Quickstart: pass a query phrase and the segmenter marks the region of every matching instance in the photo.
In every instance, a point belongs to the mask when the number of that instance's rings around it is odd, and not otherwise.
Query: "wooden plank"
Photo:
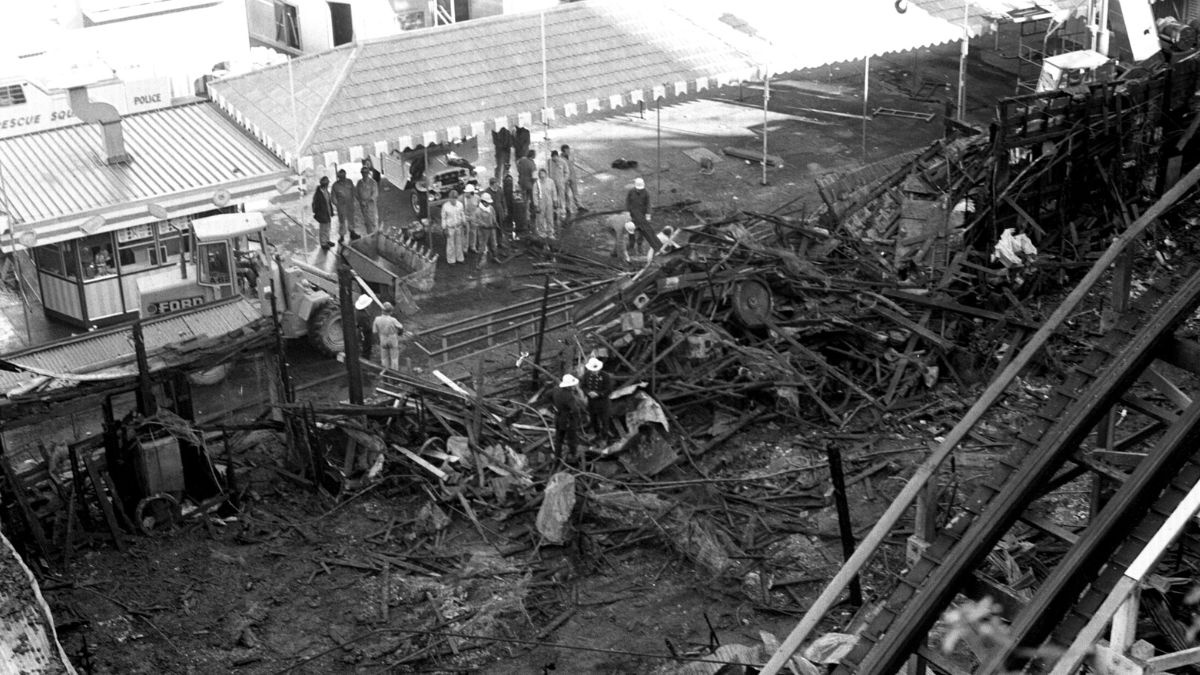
[[[1146,669],[1132,659],[1124,655],[1117,650],[1105,645],[1095,645],[1090,664],[1094,672],[1098,675],[1144,675]]]
[[[1143,372],[1141,379],[1149,383],[1175,405],[1180,410],[1186,409],[1193,400],[1173,382],[1162,374],[1153,364],[1150,368]]]
[[[1136,639],[1137,633],[1137,623],[1140,604],[1140,590],[1135,588],[1118,608],[1112,619],[1110,634],[1110,644],[1113,649],[1123,654],[1128,651]]]
[[[1173,669],[1200,664],[1200,647],[1194,647],[1189,649],[1150,658],[1146,661],[1147,673],[1164,673]],[[1195,118],[1200,120],[1200,114]]]
[[[971,675],[971,672],[957,666],[939,652],[934,651],[925,645],[921,645],[917,650],[917,654],[928,662],[929,667],[939,673],[950,675]]]
[[[93,486],[103,513],[106,522],[117,549],[123,553],[127,550],[112,504],[107,497],[103,480],[100,477],[99,472],[91,458],[89,453],[84,452],[79,454]]]
[[[120,505],[123,503],[114,480],[109,472],[107,470],[99,472],[104,481],[115,504]],[[137,529],[129,516],[125,513],[124,508],[117,508],[116,512],[121,522],[133,532]]]
[[[953,349],[953,344],[924,325],[928,318],[928,312],[919,324],[887,308],[880,306],[875,306],[873,311],[915,333],[925,340],[945,351]]]
[[[897,301],[906,302],[953,312],[975,317],[996,321],[1003,321],[1015,326],[1019,326],[1033,330],[1039,329],[1040,325],[1027,322],[999,313],[967,306],[950,300],[912,293],[905,291],[884,289],[880,292],[884,296]]]
[[[763,162],[764,154],[758,151],[750,151],[730,146],[726,146],[721,150],[724,154],[741,159],[756,162]],[[765,156],[767,166],[783,166],[783,160],[779,155],[767,154]]]
[[[1010,196],[1005,196],[1004,201],[1024,220],[1042,237],[1046,237],[1046,232],[1035,219]]]
[[[392,444],[390,447],[404,456],[414,463],[428,471],[443,481],[447,479],[448,475],[443,471],[434,466],[426,460],[405,448]]]
[[[0,455],[0,465],[9,486],[14,495],[23,517],[33,536],[35,543],[44,559],[49,560],[49,545],[37,514],[30,505],[22,483],[16,475],[6,455]]]
[[[1065,528],[1044,518],[1026,513],[1020,517],[1021,521],[1037,529],[1053,536],[1071,545],[1078,541],[1079,536],[1071,532]]]

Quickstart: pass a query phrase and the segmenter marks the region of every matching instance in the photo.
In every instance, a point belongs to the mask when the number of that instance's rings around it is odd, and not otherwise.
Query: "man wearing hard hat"
[[[611,413],[610,396],[613,390],[613,381],[611,375],[603,371],[603,361],[593,356],[585,363],[585,370],[581,382],[581,387],[587,400],[587,404],[591,425],[591,429],[596,438],[606,443],[614,437]]]
[[[494,200],[490,192],[485,192],[480,196],[479,205],[471,216],[472,225],[476,233],[479,256],[478,266],[483,267],[487,262],[489,256],[494,260],[497,254],[498,236],[499,225],[493,205]]]
[[[474,252],[479,249],[478,232],[474,216],[480,202],[477,186],[471,182],[464,186],[462,200],[466,222],[464,250]]]
[[[579,381],[572,373],[566,373],[562,378],[559,385],[550,396],[555,409],[555,441],[554,446],[555,458],[569,462],[573,460],[577,454],[579,431],[582,425],[584,410],[580,391],[578,387]]]
[[[651,225],[651,207],[650,196],[645,187],[645,183],[643,177],[636,177],[633,186],[628,192],[626,198],[626,210],[629,214],[629,220],[634,223],[638,231],[653,251],[658,251],[660,244],[656,233]]]
[[[630,254],[633,249],[637,229],[632,220],[622,223],[622,219],[615,216],[609,220],[609,226],[614,237],[613,246],[610,256],[626,263],[630,262]]]

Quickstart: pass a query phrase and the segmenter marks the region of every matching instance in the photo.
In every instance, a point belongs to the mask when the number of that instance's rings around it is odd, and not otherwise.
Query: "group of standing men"
[[[522,196],[522,202],[514,208],[527,208],[536,236],[545,239],[555,239],[564,223],[572,214],[586,211],[578,199],[578,171],[569,146],[564,144],[557,150],[553,150],[545,167],[537,168],[536,151],[529,149],[516,163],[518,187]]]
[[[345,169],[337,170],[337,179],[331,186],[328,176],[322,176],[312,199],[313,215],[318,224],[318,242],[323,249],[330,249],[334,244],[331,238],[331,225],[334,214],[338,219],[339,244],[349,235],[352,239],[360,236],[356,225],[361,222],[364,235],[375,231],[379,226],[378,203],[381,173],[373,167],[372,159],[362,160],[361,177],[357,184],[348,178]]]
[[[455,189],[450,192],[448,201],[442,205],[441,222],[446,238],[446,260],[449,265],[465,262],[465,252],[478,252],[478,267],[484,267],[489,260],[497,261],[500,223],[504,221],[506,209],[504,195],[496,179],[491,178],[487,189],[481,192],[474,184],[466,184],[462,200]]]
[[[604,362],[594,356],[585,363],[582,379],[571,373],[565,374],[550,397],[555,410],[555,438],[554,449],[557,459],[575,460],[578,452],[579,434],[587,422],[596,439],[607,443],[616,437],[616,429],[611,416],[611,398],[614,388],[612,376],[603,371]]]

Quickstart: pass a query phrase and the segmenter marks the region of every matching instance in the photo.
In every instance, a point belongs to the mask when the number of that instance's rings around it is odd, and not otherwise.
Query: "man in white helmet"
[[[585,363],[585,370],[581,382],[581,388],[586,398],[592,431],[600,441],[607,443],[615,436],[611,415],[610,396],[613,390],[613,383],[612,376],[603,371],[603,361],[593,356]]]
[[[630,255],[634,248],[635,237],[637,232],[635,224],[631,221],[623,222],[620,218],[614,217],[609,220],[609,226],[613,235],[613,247],[610,256],[626,263],[630,262]]]
[[[626,194],[626,210],[629,214],[629,220],[633,222],[642,237],[653,251],[657,251],[660,245],[657,234],[651,225],[651,205],[650,196],[645,187],[645,181],[641,176],[634,179],[633,187]]]
[[[480,203],[479,195],[475,184],[469,183],[464,186],[462,201],[466,220],[465,241],[464,247],[467,252],[474,252],[478,250],[478,230],[474,218],[475,213]]]
[[[493,205],[494,200],[490,192],[485,192],[480,196],[479,204],[471,216],[471,224],[476,233],[479,256],[478,267],[486,265],[489,256],[495,261],[497,253],[499,224]]]
[[[394,308],[391,302],[384,302],[383,307],[383,312],[373,320],[372,331],[378,338],[380,346],[380,357],[381,363],[385,369],[399,370],[400,337],[404,330],[402,323],[392,315]]]
[[[562,378],[558,386],[550,396],[555,409],[555,441],[554,446],[555,458],[569,462],[576,458],[579,438],[579,431],[582,426],[584,411],[584,406],[579,388],[579,380],[572,373],[567,373]]]

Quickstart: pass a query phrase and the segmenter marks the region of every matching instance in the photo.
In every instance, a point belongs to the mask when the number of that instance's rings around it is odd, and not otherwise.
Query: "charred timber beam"
[[[1169,340],[1164,341],[1157,356],[1161,360],[1169,364],[1200,376],[1200,342],[1190,339],[1175,337]],[[1199,114],[1196,119],[1200,119]]]
[[[1003,314],[965,305],[946,299],[916,294],[904,291],[883,289],[880,293],[886,297],[899,302],[906,302],[922,306],[940,309],[974,317],[995,321],[1004,321],[1011,325],[1034,330],[1041,329],[1041,325],[1025,321]]]

